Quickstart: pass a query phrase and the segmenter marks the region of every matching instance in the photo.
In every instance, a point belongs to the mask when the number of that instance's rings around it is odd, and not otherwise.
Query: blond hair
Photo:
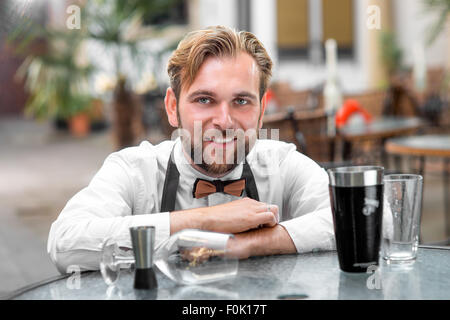
[[[239,53],[244,52],[253,57],[259,68],[260,74],[260,83],[259,94],[261,100],[266,90],[271,74],[272,62],[264,47],[258,39],[252,33],[245,31],[238,32],[229,28],[222,26],[213,26],[205,29],[191,32],[186,35],[184,39],[180,41],[177,48],[170,57],[168,65],[168,73],[170,80],[170,86],[173,89],[178,102],[182,87],[188,87],[193,83],[198,71],[206,58],[211,56],[218,57],[236,57]]]

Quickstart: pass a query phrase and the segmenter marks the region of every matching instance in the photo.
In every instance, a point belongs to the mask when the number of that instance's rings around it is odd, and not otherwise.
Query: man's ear
[[[257,129],[261,129],[263,124],[263,118],[267,104],[267,90],[266,92],[263,96],[261,100],[260,118],[259,119],[259,128]]]
[[[166,91],[166,95],[164,100],[165,106],[166,111],[170,125],[176,128],[179,126],[177,114],[177,100],[174,92],[172,88],[170,86]]]

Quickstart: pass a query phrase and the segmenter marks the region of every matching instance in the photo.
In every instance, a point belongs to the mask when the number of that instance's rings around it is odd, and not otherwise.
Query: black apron
[[[173,148],[169,157],[161,202],[161,208],[160,212],[170,212],[175,210],[175,203],[180,174],[173,159],[174,157],[174,148]],[[253,174],[247,161],[244,161],[243,166],[243,170],[241,178],[245,178],[246,182],[245,193],[246,191],[246,196],[255,200],[259,201],[259,197],[256,185]]]

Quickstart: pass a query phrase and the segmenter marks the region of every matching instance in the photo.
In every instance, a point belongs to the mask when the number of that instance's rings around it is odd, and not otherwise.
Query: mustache
[[[208,129],[204,132],[202,137],[203,141],[212,141],[221,142],[235,140],[242,141],[246,140],[250,138],[259,138],[259,131],[256,129],[248,129],[246,132],[242,129],[228,129],[222,130],[214,128],[212,129]]]
[[[206,142],[212,141],[220,143],[224,143],[234,141],[232,140],[237,140],[237,136],[234,134],[230,134],[212,135],[207,135],[206,133],[203,137],[203,141],[208,141]]]

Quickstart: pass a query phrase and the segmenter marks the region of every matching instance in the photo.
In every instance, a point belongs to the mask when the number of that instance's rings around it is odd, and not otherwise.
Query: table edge
[[[67,278],[71,276],[71,274],[62,274],[60,275],[54,276],[50,278],[45,279],[36,283],[28,285],[24,287],[15,290],[3,296],[0,296],[0,300],[11,300],[27,292],[50,283]],[[446,246],[424,245],[417,246],[421,249],[440,250],[450,250],[450,246]],[[88,270],[86,271],[82,271],[81,274],[87,274],[89,273],[98,272],[98,270]]]
[[[378,131],[369,132],[367,133],[349,134],[339,130],[338,135],[343,139],[349,141],[358,140],[385,139],[399,135],[406,135],[411,132],[416,132],[421,126],[414,126],[416,127],[411,127],[392,129],[380,132]]]
[[[441,157],[445,158],[450,156],[450,150],[437,149],[418,147],[409,146],[398,143],[398,140],[404,138],[391,138],[386,141],[385,148],[386,152],[393,154],[412,155],[422,156]]]
[[[418,247],[422,249],[426,249],[443,250],[450,250],[450,246],[433,245],[419,245]]]
[[[408,126],[403,127],[399,128],[392,128],[388,130],[384,131],[374,131],[367,133],[360,133],[354,134],[350,133],[345,133],[345,129],[339,132],[338,129],[339,136],[343,139],[348,141],[357,140],[367,140],[380,138],[385,139],[393,137],[399,135],[404,135],[412,131],[416,131],[428,125],[428,123],[419,117],[393,117],[387,116],[386,119],[397,119],[406,120],[413,123],[408,123]],[[383,117],[377,119],[382,120]]]
[[[11,300],[18,296],[19,296],[27,292],[50,283],[70,277],[73,274],[61,274],[30,284],[25,286],[17,289],[0,297],[0,300]],[[94,270],[90,271],[86,271],[80,272],[83,274],[97,271],[98,270]]]

